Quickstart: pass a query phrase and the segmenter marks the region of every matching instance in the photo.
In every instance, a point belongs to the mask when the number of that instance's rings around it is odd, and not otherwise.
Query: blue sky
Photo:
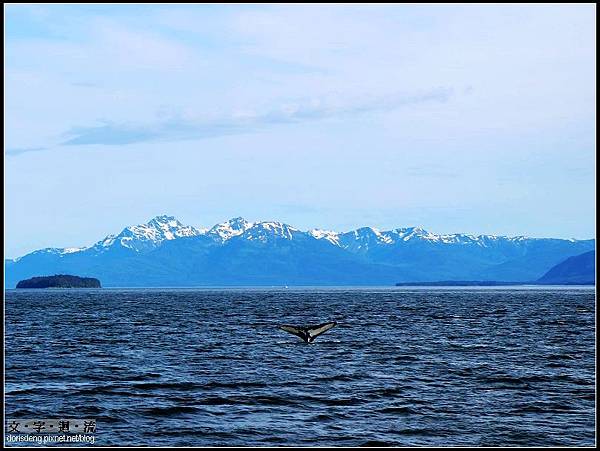
[[[383,229],[417,224],[431,231],[585,238],[595,237],[595,6],[492,7],[428,6],[54,5],[5,5],[5,253],[12,258],[38,248],[88,245],[130,224],[138,224],[164,212],[195,226],[208,226],[239,215],[251,220],[280,220],[305,229],[316,227],[345,231],[365,224]]]

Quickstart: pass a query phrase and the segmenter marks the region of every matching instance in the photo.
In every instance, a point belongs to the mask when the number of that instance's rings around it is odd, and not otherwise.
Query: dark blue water
[[[509,289],[213,290],[102,290],[93,291],[59,290],[6,291],[6,416],[21,418],[97,418],[97,445],[529,445],[593,445],[595,432],[595,386],[594,291],[589,289]],[[275,327],[280,323],[314,323],[336,320],[340,324],[309,345]]]

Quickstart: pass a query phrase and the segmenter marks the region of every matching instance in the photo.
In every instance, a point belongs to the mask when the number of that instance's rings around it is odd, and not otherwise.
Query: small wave
[[[452,374],[456,374],[457,376],[468,377],[473,376],[475,373],[473,369],[471,368],[449,368],[447,371]]]
[[[117,415],[111,415],[96,415],[95,418],[99,424],[111,423],[112,424],[125,424],[129,423],[126,419],[121,417]]]
[[[294,400],[286,397],[274,396],[262,395],[264,396],[258,396],[248,397],[242,398],[242,401],[247,404],[254,405],[263,405],[280,406],[287,405],[295,403]]]
[[[116,397],[120,396],[128,398],[153,398],[155,395],[151,393],[143,392],[136,392],[122,386],[96,386],[98,387],[83,388],[66,392],[71,395],[94,396],[99,395],[116,396]]]
[[[320,422],[324,422],[333,420],[337,417],[332,416],[332,415],[321,413],[310,418],[309,421]]]
[[[195,407],[191,406],[166,406],[162,407],[155,407],[147,408],[142,410],[143,413],[152,416],[175,416],[179,414],[183,414],[192,413],[199,411],[199,409]]]
[[[406,429],[394,430],[389,430],[386,432],[393,434],[400,435],[423,436],[436,436],[440,434],[441,431],[424,428],[416,428],[412,429],[407,427]]]
[[[119,385],[99,385],[96,386],[81,388],[71,391],[71,393],[78,395],[94,395],[98,394],[117,395],[121,394],[128,395],[131,393],[128,391],[120,391],[124,388]]]
[[[361,404],[367,401],[360,398],[343,398],[341,399],[319,399],[319,403],[320,402],[326,405],[333,406],[352,406]]]
[[[114,382],[130,382],[145,381],[151,379],[156,379],[161,377],[161,375],[157,373],[128,374],[118,375],[120,376],[115,376],[115,374],[118,370],[107,368],[109,367],[103,367],[104,372],[97,374],[90,374],[85,376],[85,381],[99,381],[103,382],[109,379]]]
[[[386,407],[378,410],[379,413],[404,414],[409,414],[416,413],[413,409],[407,406],[389,406],[391,407]]]
[[[200,405],[210,406],[233,405],[258,406],[287,406],[297,404],[298,400],[293,398],[277,396],[260,395],[258,396],[238,396],[234,397],[218,396],[209,396],[198,401]]]
[[[532,403],[526,404],[520,406],[513,409],[512,412],[517,413],[559,413],[570,412],[575,410],[571,405],[558,403],[544,402],[536,402]]]
[[[242,396],[232,397],[216,396],[206,397],[197,401],[201,405],[212,405],[216,406],[223,405],[267,405],[272,406],[296,404],[298,401],[288,397],[270,396],[265,395],[263,396]]]
[[[229,405],[238,404],[237,400],[224,397],[216,396],[212,397],[207,397],[200,400],[199,399],[199,404],[204,405]]]
[[[26,418],[28,417],[33,418],[40,417],[43,415],[48,415],[43,411],[35,410],[31,410],[27,408],[18,409],[13,411],[6,411],[6,417],[19,418]]]
[[[362,447],[389,447],[394,446],[394,444],[389,442],[385,442],[378,440],[370,440],[366,442],[365,442],[360,445]]]
[[[217,389],[230,388],[234,389],[247,388],[264,388],[268,386],[265,382],[222,382],[212,381],[207,383],[202,386],[203,389]]]
[[[509,376],[479,376],[478,379],[484,384],[479,389],[486,390],[526,390],[531,389],[527,381],[523,379]]]
[[[545,381],[549,380],[549,377],[544,375],[523,375],[497,374],[492,375],[484,375],[479,377],[483,382],[490,383],[503,383],[519,385],[524,383],[531,382],[538,382]]]
[[[132,388],[137,389],[157,390],[168,389],[175,389],[184,391],[189,390],[193,390],[197,389],[202,388],[202,384],[191,382],[147,382],[145,383],[139,383],[132,385]]]
[[[105,408],[94,405],[79,405],[74,407],[74,411],[78,413],[78,414],[93,415],[97,415],[101,413],[105,412]]]
[[[21,395],[32,394],[36,394],[41,392],[41,389],[32,388],[29,388],[25,389],[7,390],[4,395],[10,396]]]
[[[284,443],[287,441],[285,437],[279,436],[268,436],[263,438],[264,441],[274,443]]]
[[[315,378],[314,380],[320,382],[345,381],[352,381],[357,380],[362,378],[362,376],[356,375],[340,374],[336,374],[338,375],[328,376],[324,376]]]
[[[579,357],[574,355],[568,354],[554,354],[547,357],[548,360],[575,360],[579,359]]]
[[[374,390],[370,392],[370,396],[371,395],[379,397],[393,397],[395,396],[406,392],[406,388],[404,387],[385,387],[383,388]]]
[[[420,360],[417,356],[409,355],[399,355],[394,357],[394,361],[397,362],[401,362],[416,361]]]
[[[490,345],[482,344],[467,344],[451,343],[447,346],[452,349],[469,350],[473,350],[486,349],[491,347]]]
[[[204,438],[208,437],[229,438],[235,436],[231,432],[221,431],[208,428],[190,429],[184,429],[178,428],[174,430],[166,429],[162,429],[145,431],[143,435],[154,437],[174,436],[178,438],[183,436],[186,437],[195,437]]]
[[[143,381],[147,379],[153,379],[160,378],[162,374],[156,373],[143,373],[145,374],[140,374],[131,376],[127,378],[127,380],[134,381]]]
[[[500,383],[507,384],[522,385],[525,381],[521,378],[509,376],[484,376],[479,378],[486,383]]]

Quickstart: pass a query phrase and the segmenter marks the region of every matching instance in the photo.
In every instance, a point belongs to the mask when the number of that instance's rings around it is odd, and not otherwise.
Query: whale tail
[[[308,343],[312,343],[316,337],[322,334],[338,324],[334,321],[317,325],[299,326],[287,325],[283,325],[279,326],[280,329],[299,337]]]

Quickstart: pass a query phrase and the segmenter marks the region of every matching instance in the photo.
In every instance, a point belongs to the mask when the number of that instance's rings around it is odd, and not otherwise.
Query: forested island
[[[59,275],[34,277],[29,279],[19,281],[15,288],[102,288],[99,280],[95,278],[60,274]]]

